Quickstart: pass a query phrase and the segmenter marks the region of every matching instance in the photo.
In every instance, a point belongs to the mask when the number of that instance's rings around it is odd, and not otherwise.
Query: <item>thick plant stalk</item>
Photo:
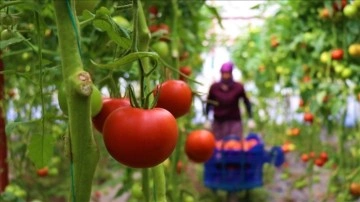
[[[152,168],[153,175],[154,181],[154,201],[157,202],[167,202],[166,195],[166,182],[164,170],[163,164],[160,164]]]
[[[7,140],[5,130],[5,111],[3,107],[3,104],[2,105],[0,104],[0,193],[2,193],[5,189],[9,182],[8,170],[7,153]],[[5,83],[4,76],[5,75],[0,73],[0,103],[4,102],[4,89]],[[0,52],[0,72],[5,70],[4,69],[4,65],[1,54],[1,50]]]
[[[69,121],[71,166],[72,188],[71,197],[72,201],[81,202],[86,202],[90,201],[92,182],[99,156],[99,151],[93,136],[90,111],[90,96],[92,92],[92,82],[89,74],[84,71],[78,44],[80,35],[77,20],[74,15],[68,1],[62,0],[55,0],[54,2],[57,24],[57,28],[62,60],[62,69],[64,82],[66,89]]]

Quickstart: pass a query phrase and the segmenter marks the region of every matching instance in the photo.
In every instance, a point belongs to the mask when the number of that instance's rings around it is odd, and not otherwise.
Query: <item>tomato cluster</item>
[[[157,100],[155,108],[147,109],[132,107],[129,98],[103,98],[102,106],[101,110],[92,120],[94,126],[103,136],[105,146],[111,156],[119,162],[129,167],[136,168],[145,168],[155,166],[167,159],[173,151],[177,142],[178,135],[178,131],[176,118],[184,115],[189,112],[192,101],[192,92],[188,84],[180,80],[168,80],[158,85],[153,91],[154,96]]]
[[[316,155],[315,152],[310,152],[309,154],[305,153],[304,152],[301,156],[301,160],[305,163],[309,161],[309,160],[313,160],[315,165],[319,167],[321,167],[328,161],[328,157],[327,153],[323,151],[323,152],[319,153],[321,154]]]

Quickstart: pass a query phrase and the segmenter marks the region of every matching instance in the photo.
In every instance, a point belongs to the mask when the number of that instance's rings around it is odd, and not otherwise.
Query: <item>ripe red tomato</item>
[[[110,113],[119,108],[123,107],[127,107],[131,106],[130,101],[128,98],[103,98],[102,108],[100,112],[94,117],[92,119],[93,124],[96,129],[100,132],[102,132],[103,126],[106,119],[109,115]]]
[[[312,123],[314,118],[313,114],[309,112],[305,112],[304,115],[304,121],[307,122]]]
[[[189,112],[192,102],[192,93],[191,89],[187,83],[183,81],[179,80],[168,80],[159,85],[158,85],[157,89],[154,89],[154,95],[157,96],[158,94],[158,98],[157,102],[156,107],[163,108],[167,110],[172,113],[174,117],[177,118],[184,115]]]
[[[360,183],[356,182],[352,182],[350,185],[349,190],[352,195],[356,197],[360,196]]]
[[[198,130],[195,130],[189,133],[186,140],[185,145],[185,152],[189,159],[197,163],[201,163],[206,161],[210,159],[213,153],[215,148],[216,142],[214,135],[214,134],[207,130],[203,130],[202,129]]]
[[[319,158],[323,159],[325,162],[328,160],[328,156],[326,152],[321,152],[319,156]]]
[[[168,25],[163,23],[162,23],[158,25],[158,30],[160,30],[164,31],[165,34],[168,34],[170,31],[170,29]]]
[[[331,58],[334,60],[339,60],[343,59],[344,51],[341,49],[336,49],[332,51],[331,54]]]
[[[37,175],[41,177],[46,177],[48,174],[48,170],[49,172],[48,167],[44,167],[37,170]]]
[[[326,162],[326,161],[320,158],[316,158],[318,159],[315,159],[314,164],[319,167],[322,167]]]
[[[307,162],[309,159],[309,155],[304,153],[304,154],[301,155],[301,159],[303,162]]]
[[[181,73],[185,74],[186,76],[190,76],[192,72],[192,71],[191,67],[187,66],[181,66],[183,67],[179,67],[181,68],[179,69]],[[179,79],[185,81],[186,79],[182,74],[181,76],[180,74]]]
[[[149,13],[155,16],[157,16],[158,12],[158,10],[157,6],[153,5],[151,5],[148,9]]]
[[[145,109],[129,107],[122,107],[112,112],[105,121],[103,128],[103,137],[106,148],[112,157],[121,163],[129,167],[136,168],[147,168],[155,166],[167,159],[170,156],[174,149],[178,138],[178,131],[176,119],[166,110],[161,108]]]
[[[310,152],[309,154],[309,158],[313,159],[313,157],[314,159],[316,155],[315,152]]]

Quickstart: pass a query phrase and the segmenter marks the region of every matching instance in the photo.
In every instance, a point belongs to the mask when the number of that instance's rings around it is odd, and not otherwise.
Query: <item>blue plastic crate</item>
[[[255,188],[263,185],[262,177],[263,173],[262,169],[264,163],[274,162],[274,158],[276,157],[274,165],[278,166],[283,163],[284,159],[279,158],[279,151],[283,155],[282,151],[274,149],[269,153],[265,152],[263,141],[255,134],[249,134],[245,140],[254,139],[258,141],[257,145],[247,151],[231,151],[215,148],[213,155],[204,165],[204,185],[211,189],[219,189],[229,191],[236,191]],[[238,139],[238,137],[230,136],[222,141],[226,141],[232,139]]]

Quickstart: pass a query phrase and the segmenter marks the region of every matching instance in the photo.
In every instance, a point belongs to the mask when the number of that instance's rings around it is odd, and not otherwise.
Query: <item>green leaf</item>
[[[218,21],[219,24],[221,28],[224,28],[222,24],[222,19],[219,13],[218,12],[217,8],[216,8],[212,6],[210,6],[206,4],[206,5],[209,10],[215,17]]]
[[[159,56],[157,53],[153,52],[137,52],[135,53],[131,53],[121,58],[120,59],[108,64],[99,64],[95,62],[92,59],[91,61],[94,65],[98,67],[111,69],[113,70],[117,70],[121,68],[121,66],[135,61],[142,58],[147,57],[151,58],[155,60],[156,63],[159,58]]]
[[[325,91],[320,91],[320,92],[316,94],[316,100],[318,104],[324,103],[323,102],[323,98],[326,96],[327,92]]]
[[[20,125],[29,125],[36,124],[40,123],[40,120],[31,120],[33,121],[21,122],[10,122],[6,124],[5,131],[6,134],[9,135],[13,132],[12,131]]]
[[[23,38],[15,37],[17,38],[12,38],[8,40],[0,41],[0,49],[2,49],[6,48],[6,47],[11,45],[14,44],[24,41],[24,39]]]
[[[121,47],[126,49],[130,47],[131,43],[130,35],[130,31],[121,27],[115,22],[113,20],[110,15],[110,11],[106,10],[108,9],[103,7],[96,12],[96,15],[93,21],[93,25],[100,30],[103,31],[107,32],[108,36]]]
[[[36,168],[42,168],[46,166],[49,162],[52,156],[53,152],[54,140],[52,136],[53,135],[48,135],[34,134],[36,135],[32,135],[28,149],[28,155],[31,161],[35,164]]]

